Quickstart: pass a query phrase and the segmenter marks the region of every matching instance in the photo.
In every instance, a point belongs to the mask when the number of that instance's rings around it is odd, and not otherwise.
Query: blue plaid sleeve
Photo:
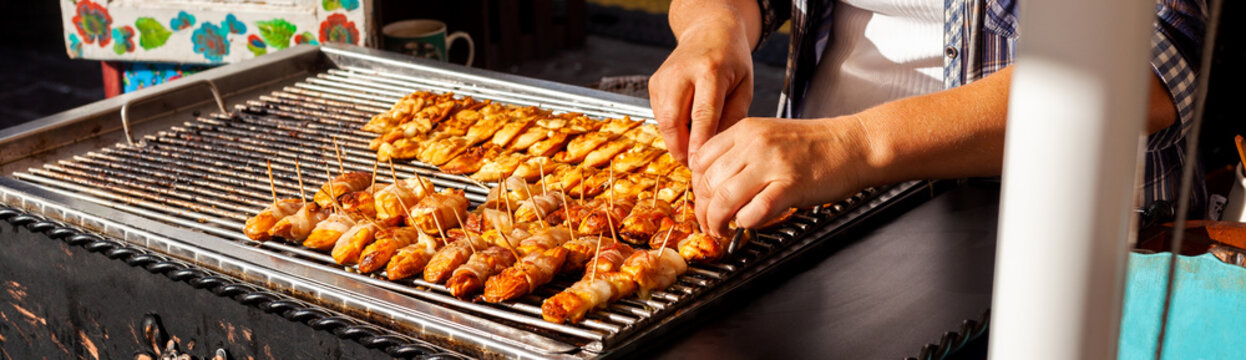
[[[1196,78],[1196,73],[1200,58],[1205,18],[1205,6],[1201,0],[1160,0],[1156,5],[1157,17],[1151,42],[1152,46],[1152,68],[1167,88],[1178,114],[1178,121],[1171,126],[1152,135],[1148,140],[1148,150],[1154,150],[1169,146],[1185,136],[1188,130],[1192,115]]]

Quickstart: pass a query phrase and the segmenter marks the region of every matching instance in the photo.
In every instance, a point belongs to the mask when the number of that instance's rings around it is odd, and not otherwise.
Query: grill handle
[[[133,105],[151,100],[160,96],[192,86],[201,85],[206,85],[210,90],[218,107],[222,114],[228,114],[225,103],[217,86],[209,79],[198,79],[186,83],[182,86],[172,87],[168,87],[162,90],[154,92],[140,98],[128,100],[123,104],[120,110],[120,114],[123,127],[123,131],[127,141],[131,145],[136,145],[131,130],[129,122],[129,108]]]

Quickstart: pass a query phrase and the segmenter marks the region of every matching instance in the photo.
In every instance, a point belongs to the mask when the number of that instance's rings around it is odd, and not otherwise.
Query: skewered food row
[[[296,199],[279,200],[247,222],[245,233],[258,242],[280,237],[316,250],[331,252],[334,261],[366,273],[381,272],[391,281],[416,276],[432,283],[443,283],[454,297],[495,302],[507,301],[528,294],[559,276],[581,277],[577,283],[543,302],[543,318],[556,323],[581,321],[589,311],[633,294],[647,297],[674,284],[690,262],[714,262],[724,257],[729,240],[699,232],[689,191],[690,172],[667,153],[655,127],[625,118],[597,122],[579,114],[553,114],[540,108],[508,106],[451,95],[419,92],[404,97],[389,111],[375,116],[363,129],[381,134],[369,145],[378,152],[378,161],[413,158],[440,167],[445,173],[468,174],[475,180],[498,182],[481,205],[472,210],[461,190],[438,191],[419,177],[379,185],[366,173],[346,173],[330,179],[313,197],[313,204]]]
[[[410,94],[398,101],[389,111],[376,115],[362,129],[381,134],[370,143],[370,148],[378,152],[378,160],[414,159],[440,167],[442,171],[453,174],[469,174],[474,180],[490,182],[514,175],[533,182],[546,173],[573,166],[588,170],[599,170],[608,165],[619,174],[634,173],[688,179],[686,167],[682,170],[668,153],[656,126],[626,118],[597,121],[576,113],[555,114],[539,108],[503,105],[487,101],[477,101],[468,96],[456,100],[453,94],[435,94],[420,91]],[[543,164],[549,172],[538,170]]]
[[[354,265],[363,274],[384,270],[386,278],[397,280],[422,274],[424,280],[434,283],[445,283],[452,295],[465,299],[481,293],[479,298],[488,302],[502,302],[530,293],[561,275],[584,276],[582,281],[544,302],[545,319],[556,322],[580,321],[589,310],[638,292],[642,297],[670,286],[687,269],[686,261],[714,262],[723,256],[727,241],[698,233],[690,212],[692,206],[687,196],[675,207],[653,196],[664,189],[649,192],[634,205],[632,200],[600,198],[578,200],[557,190],[542,189],[517,177],[508,179],[490,192],[489,202],[468,213],[468,202],[461,191],[452,189],[436,192],[418,177],[389,184],[369,185],[372,181],[356,181],[367,173],[349,173],[333,178],[320,189],[328,206],[292,199],[279,200],[248,221],[245,232],[258,242],[280,237],[318,251],[329,251],[340,265]],[[628,225],[646,223],[635,218],[662,223],[642,244],[667,245],[670,249],[638,250],[616,239],[624,231],[636,237],[645,231]],[[369,215],[366,209],[396,208],[400,210],[384,220]],[[356,203],[347,211],[344,202],[360,199],[374,199],[371,207]]]

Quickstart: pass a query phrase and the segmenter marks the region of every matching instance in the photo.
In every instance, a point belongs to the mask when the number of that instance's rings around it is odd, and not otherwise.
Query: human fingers
[[[735,214],[735,220],[737,225],[743,228],[754,229],[764,224],[766,220],[772,219],[790,207],[784,197],[790,194],[788,185],[783,183],[775,182],[770,182],[763,187],[742,206]]]
[[[717,133],[719,120],[722,114],[728,83],[722,80],[712,70],[694,83],[694,95],[690,115],[691,123],[688,141],[688,151],[690,155],[695,154],[706,141]]]
[[[747,166],[736,174],[720,183],[714,184],[712,197],[707,201],[708,205],[705,209],[705,219],[703,223],[703,229],[712,235],[719,236],[725,236],[728,225],[733,218],[737,217],[737,212],[753,197],[766,186],[766,174],[757,166]]]
[[[717,196],[718,188],[741,172],[748,166],[749,162],[741,157],[723,157],[714,162],[699,178],[696,197],[703,200],[695,202],[695,212],[698,222],[704,230],[711,230],[707,222],[709,213],[714,205],[713,199]]]
[[[753,96],[753,81],[752,76],[748,76],[728,94],[723,107],[723,112],[718,124],[717,132],[721,133],[730,127],[748,116],[751,103]]]
[[[707,141],[699,148],[695,154],[691,154],[688,163],[689,168],[695,175],[705,172],[720,157],[729,152],[736,144],[737,137],[736,134],[739,131],[723,131],[720,136],[714,136]]]
[[[666,72],[660,71],[651,78],[649,83],[650,91],[650,102],[653,109],[659,130],[668,149],[674,159],[682,163],[687,163],[688,151],[688,136],[689,108],[692,98],[692,85],[686,77],[666,75]]]

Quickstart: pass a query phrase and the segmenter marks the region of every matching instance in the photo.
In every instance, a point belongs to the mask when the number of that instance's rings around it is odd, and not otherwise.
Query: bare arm
[[[864,135],[870,148],[865,163],[872,169],[863,174],[865,186],[899,182],[912,179],[965,177],[999,175],[1002,170],[1003,145],[1008,96],[1013,66],[1009,67],[978,81],[950,90],[888,102],[859,113]],[[1173,124],[1177,115],[1167,90],[1157,76],[1153,75],[1149,95],[1148,133],[1154,133]]]
[[[690,165],[694,173],[704,174],[694,182],[698,220],[709,232],[723,234],[728,221],[734,218],[741,227],[755,227],[789,207],[814,205],[841,199],[865,187],[917,179],[999,175],[1001,171],[1008,96],[1012,71],[1009,67],[978,81],[953,89],[888,102],[854,115],[811,120],[767,119],[748,118],[712,139],[692,158]],[[1152,133],[1172,125],[1177,115],[1165,86],[1154,76],[1151,87],[1147,130]]]
[[[678,42],[677,47],[650,79],[649,86],[651,105],[665,141],[675,159],[685,163],[688,155],[696,150],[712,136],[745,116],[752,99],[753,81],[753,66],[750,51],[761,35],[761,16],[756,0],[678,0],[672,3],[670,10],[670,23]]]
[[[672,30],[678,41],[683,42],[680,38],[687,31],[699,26],[711,26],[737,33],[751,47],[758,42],[761,32],[761,17],[759,8],[756,0],[674,0],[670,6],[668,19]]]

